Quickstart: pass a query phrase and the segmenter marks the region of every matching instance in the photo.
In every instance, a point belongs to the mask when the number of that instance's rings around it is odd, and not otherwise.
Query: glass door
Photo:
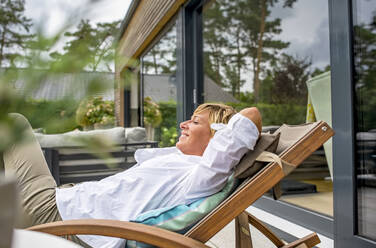
[[[178,135],[177,130],[177,120],[176,116],[177,104],[177,82],[176,73],[177,61],[176,63],[177,33],[176,24],[174,23],[151,48],[141,59],[141,76],[142,84],[141,91],[143,96],[141,117],[143,125],[146,128],[148,140],[158,141],[160,147],[174,146]]]
[[[356,178],[356,192],[357,196],[356,201],[357,205],[356,222],[356,232],[359,236],[376,241],[376,2],[364,0],[353,0],[353,38],[354,42],[353,49],[354,57],[355,109],[355,155],[356,159],[354,167]]]
[[[331,50],[332,71],[333,127],[336,133],[333,139],[334,197],[334,229],[335,247],[375,247],[376,241],[376,110],[376,2],[367,0],[354,0],[350,1],[332,0],[330,5],[331,25]]]

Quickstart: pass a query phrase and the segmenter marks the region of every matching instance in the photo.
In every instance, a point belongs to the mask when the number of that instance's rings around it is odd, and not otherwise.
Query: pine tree
[[[24,16],[24,9],[25,0],[0,0],[0,67],[5,66],[16,65],[16,60],[26,55],[27,55],[28,43],[34,36],[30,33],[30,29],[32,25],[31,20]]]
[[[88,20],[81,20],[75,32],[67,32],[63,35],[69,39],[63,49],[63,53],[55,52],[50,53],[50,56],[56,61],[51,65],[57,70],[67,68],[72,72],[85,70],[94,71],[102,70],[111,71],[111,66],[114,59],[114,35],[119,27],[120,21],[116,21],[109,23],[97,23],[96,26],[92,26]]]
[[[290,45],[273,37],[281,32],[281,20],[277,18],[273,20],[269,17],[271,13],[270,8],[280,0],[239,0],[235,1],[227,0],[218,0],[205,10],[204,15],[204,45],[205,73],[211,77],[219,85],[230,89],[234,96],[240,96],[240,89],[245,82],[244,78],[240,78],[247,71],[252,71],[253,77],[253,82],[254,100],[259,101],[260,76],[263,66],[276,61],[278,52]],[[283,7],[291,7],[296,0],[283,0]]]
[[[309,69],[311,65],[311,61],[307,58],[300,58],[292,56],[286,54],[282,54],[280,58],[274,66],[272,70],[269,74],[272,78],[272,90],[271,95],[272,103],[277,104],[281,104],[285,103],[294,104],[305,105],[307,101],[307,90],[306,83],[310,77],[310,73]]]
[[[276,59],[276,51],[283,49],[289,46],[289,43],[274,39],[274,35],[279,34],[282,30],[280,29],[281,21],[279,18],[272,20],[267,18],[271,15],[270,8],[280,0],[239,0],[238,5],[239,13],[238,18],[242,25],[246,35],[244,37],[245,47],[247,50],[252,62],[253,80],[253,86],[254,98],[257,103],[259,99],[260,77],[261,71],[262,73],[261,65],[265,65],[268,62],[274,62]],[[283,7],[291,7],[296,0],[283,0]]]
[[[218,0],[210,3],[210,8],[205,10],[203,19],[204,23],[203,27],[204,27],[203,35],[204,43],[204,68],[205,74],[211,78],[215,82],[222,87],[225,87],[226,83],[225,82],[226,80],[223,74],[223,68],[226,63],[226,56],[224,52],[228,45],[226,34],[229,24],[227,19],[225,15],[228,3],[226,2],[229,0]]]

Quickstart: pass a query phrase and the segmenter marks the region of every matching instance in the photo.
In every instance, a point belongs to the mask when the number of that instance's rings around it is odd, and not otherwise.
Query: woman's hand
[[[259,111],[256,107],[250,107],[248,108],[242,109],[239,113],[251,120],[256,126],[259,132],[260,133],[261,133],[262,127],[262,119],[261,115]]]

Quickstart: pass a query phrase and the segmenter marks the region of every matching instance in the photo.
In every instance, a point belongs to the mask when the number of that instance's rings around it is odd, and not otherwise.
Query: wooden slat
[[[37,231],[61,236],[66,235],[84,234],[93,235],[98,235],[115,237],[132,240],[135,240],[160,247],[173,248],[179,247],[186,248],[190,248],[194,247],[201,248],[209,248],[205,244],[179,234],[161,229],[156,227],[148,226],[141,224],[121,221],[93,219],[88,219],[86,220],[76,220],[62,221],[44,224],[28,228],[28,230]]]
[[[116,73],[119,74],[127,65],[131,58],[138,58],[145,50],[164,27],[173,17],[178,11],[181,5],[182,5],[188,0],[141,0],[128,25],[122,37],[121,37],[117,51],[117,55],[122,58],[121,62],[119,61],[116,66]]]
[[[185,234],[185,235],[205,243],[233,219],[254,202],[284,177],[284,174],[280,166],[276,163],[270,163],[250,180],[250,182],[246,184],[246,186],[236,192],[227,199],[214,211],[208,215],[193,228]],[[285,151],[280,155],[282,159],[295,165],[298,165],[334,134],[333,130],[324,122],[320,122],[317,126],[306,135],[298,142]]]
[[[246,211],[243,212],[247,215],[249,224],[250,224],[257,229],[270,240],[274,244],[278,247],[285,245],[285,243],[278,237],[265,225],[259,220],[257,218]]]

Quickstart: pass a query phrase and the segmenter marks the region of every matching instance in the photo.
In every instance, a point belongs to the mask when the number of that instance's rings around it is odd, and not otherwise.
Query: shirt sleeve
[[[188,184],[186,195],[186,200],[190,202],[198,198],[213,194],[221,190],[224,186],[228,178],[232,173],[234,167],[248,150],[252,150],[259,136],[259,132],[255,124],[249,119],[238,113],[232,117],[227,125],[216,132],[214,136],[210,141],[200,161],[187,178]]]

